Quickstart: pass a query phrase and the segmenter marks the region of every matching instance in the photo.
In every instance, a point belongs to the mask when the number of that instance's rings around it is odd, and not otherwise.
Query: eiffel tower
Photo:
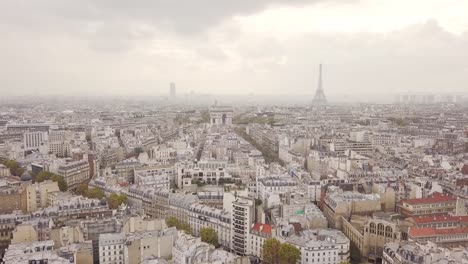
[[[312,104],[315,105],[326,105],[327,103],[327,101],[323,90],[322,83],[322,64],[320,64],[319,67],[319,73],[318,86],[314,97],[312,101]]]

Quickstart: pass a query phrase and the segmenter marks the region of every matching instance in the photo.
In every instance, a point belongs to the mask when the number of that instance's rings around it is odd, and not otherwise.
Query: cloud
[[[9,0],[0,2],[0,13],[1,21],[5,23],[33,26],[43,23],[58,21],[70,21],[78,23],[91,23],[120,20],[151,25],[158,27],[166,27],[184,33],[198,32],[210,27],[225,19],[238,14],[248,14],[256,12],[273,5],[299,5],[315,3],[321,0],[248,0],[226,1],[199,0],[195,1],[189,0],[142,0],[138,1],[118,0],[84,0],[80,1],[68,0],[45,0],[41,1],[23,0]]]
[[[365,30],[310,30],[305,15],[291,25],[306,24],[303,28],[280,28],[262,26],[296,20],[295,11],[313,10],[316,15],[327,6],[329,14],[340,14],[354,2],[343,7],[341,0],[319,5],[316,1],[207,1],[140,1],[136,4],[129,1],[114,0],[92,1],[51,0],[37,1],[16,0],[0,2],[0,33],[2,37],[0,44],[0,90],[5,94],[29,94],[33,93],[106,95],[119,94],[166,94],[168,82],[175,81],[180,93],[191,91],[214,93],[267,93],[314,94],[317,78],[317,65],[323,62],[325,93],[332,95],[399,92],[465,92],[468,81],[468,33],[460,34],[450,31],[437,19],[427,19],[421,22],[395,26],[392,30],[381,31]],[[284,12],[283,14],[265,19],[263,13]],[[290,2],[298,9],[284,11]],[[270,18],[281,18],[282,21],[273,23]],[[239,15],[249,19],[238,19]],[[281,31],[286,29],[290,34]]]

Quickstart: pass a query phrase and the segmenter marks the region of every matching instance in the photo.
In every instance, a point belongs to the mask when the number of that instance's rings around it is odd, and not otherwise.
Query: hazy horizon
[[[313,96],[317,87],[318,65],[324,64],[323,81],[325,93],[331,102],[337,99],[365,96],[374,97],[400,94],[467,94],[468,80],[468,1],[405,0],[331,0],[187,1],[124,1],[70,0],[18,1],[9,0],[0,2],[0,57],[0,91],[3,96],[161,96],[169,94],[169,82],[175,82],[178,96],[189,94],[212,94],[292,96]]]

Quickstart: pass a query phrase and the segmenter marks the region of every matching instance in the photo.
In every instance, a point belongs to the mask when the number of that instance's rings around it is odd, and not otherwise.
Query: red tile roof
[[[412,205],[423,204],[427,204],[440,203],[447,202],[456,201],[456,198],[452,196],[446,195],[436,192],[431,196],[423,198],[419,198],[413,199],[402,200],[401,203],[407,203]]]
[[[272,235],[272,226],[267,224],[257,223],[255,223],[252,229],[254,231],[260,232],[265,234]]]
[[[457,216],[439,215],[428,215],[430,216],[412,217],[412,219],[418,224],[434,223],[441,222],[468,222],[468,216]]]
[[[436,236],[440,236],[458,234],[468,234],[468,229],[467,227],[461,228],[452,228],[438,229],[430,227],[426,228],[427,227],[419,228],[411,227],[409,231],[409,236],[412,237],[419,237]]]

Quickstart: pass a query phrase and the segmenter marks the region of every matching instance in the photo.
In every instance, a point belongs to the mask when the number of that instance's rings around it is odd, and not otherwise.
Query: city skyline
[[[111,3],[88,0],[81,2],[60,2],[49,0],[39,2],[30,1],[3,1],[0,5],[0,32],[4,37],[0,47],[2,76],[0,83],[2,95],[29,95],[33,94],[109,96],[118,95],[154,95],[167,94],[167,84],[176,81],[179,95],[194,92],[204,94],[267,94],[280,95],[285,93],[295,95],[310,94],[317,81],[314,68],[322,62],[327,66],[327,95],[409,93],[465,93],[468,81],[468,64],[466,47],[468,43],[468,3],[464,1],[368,1],[256,1],[205,3],[192,3],[174,1],[166,5],[157,1],[143,1],[130,5],[123,1]]]

